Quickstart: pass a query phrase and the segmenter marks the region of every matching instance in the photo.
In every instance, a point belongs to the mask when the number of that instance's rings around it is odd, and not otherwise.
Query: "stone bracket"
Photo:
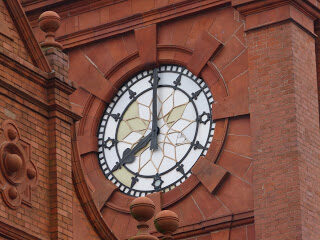
[[[223,168],[218,165],[212,163],[204,157],[200,157],[192,169],[193,174],[198,178],[201,183],[205,186],[210,193],[215,194],[218,190],[221,185],[228,176],[229,174],[230,173]]]
[[[249,105],[248,94],[240,94],[239,92],[239,95],[229,96],[225,97],[222,101],[216,102],[212,104],[212,112],[213,110],[212,119],[216,120],[224,118],[232,117],[249,114]]]
[[[194,75],[198,76],[203,68],[204,68],[209,59],[214,55],[222,48],[223,44],[214,38],[211,34],[207,32],[203,32],[199,39],[197,40],[193,54],[187,65],[187,67]]]

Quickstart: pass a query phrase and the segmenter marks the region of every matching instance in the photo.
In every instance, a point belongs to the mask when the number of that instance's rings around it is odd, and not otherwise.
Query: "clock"
[[[163,65],[157,68],[143,71],[127,81],[120,89],[105,110],[98,129],[98,161],[105,176],[119,188],[125,194],[137,197],[160,191],[166,192],[185,181],[191,174],[191,169],[198,159],[206,154],[214,134],[215,124],[211,119],[211,106],[214,101],[211,93],[205,82],[194,75],[185,67],[174,65]]]

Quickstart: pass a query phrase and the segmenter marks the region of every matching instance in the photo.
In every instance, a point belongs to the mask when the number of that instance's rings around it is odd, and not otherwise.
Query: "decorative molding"
[[[44,72],[41,70],[36,68],[32,65],[26,61],[15,55],[11,53],[3,51],[2,52],[0,47],[0,63],[5,66],[31,81],[39,85],[44,87],[46,84],[46,80],[49,76],[48,73]]]
[[[62,106],[57,104],[50,104],[49,106],[49,103],[37,98],[36,96],[25,92],[17,87],[10,84],[4,80],[0,78],[0,87],[1,87],[13,93],[13,95],[9,95],[5,92],[0,91],[0,94],[5,96],[10,99],[17,102],[17,103],[21,104],[21,102],[15,98],[11,96],[19,96],[21,98],[38,107],[36,108],[32,108],[29,106],[24,106],[26,107],[42,116],[46,118],[49,118],[53,116],[58,117],[60,117],[52,112],[56,111],[62,113],[62,114],[71,118],[77,121],[77,120],[81,119],[81,116]],[[65,118],[60,119],[64,121],[65,121]],[[39,108],[41,109],[36,109]],[[42,109],[43,111],[40,110]]]
[[[7,237],[4,239],[15,240],[45,240],[45,238],[39,236],[35,236],[33,233],[29,233],[27,229],[25,229],[23,230],[16,227],[11,226],[10,224],[5,222],[2,219],[0,222],[0,237],[5,236],[3,237]]]
[[[87,12],[91,10],[95,10],[104,7],[116,4],[122,2],[129,0],[90,0],[90,4],[88,4],[88,0],[80,0],[76,1],[70,0],[22,0],[22,5],[27,15],[37,13],[40,15],[44,10],[50,9],[54,11],[59,12],[59,15],[64,18],[71,14],[71,15],[75,13],[79,14]],[[37,20],[38,15],[35,19],[30,20]],[[70,6],[72,3],[72,7]]]
[[[192,1],[188,0],[184,0],[186,1],[179,2],[145,12],[145,13],[136,14],[125,18],[82,30],[81,30],[57,37],[56,40],[63,44],[65,50],[81,45],[85,44],[102,39],[133,30],[137,28],[154,24],[173,19],[191,14],[197,12],[220,6],[226,5],[230,4],[230,0],[196,0]],[[54,9],[58,14],[60,9]],[[30,16],[31,20],[36,17]],[[63,19],[62,21],[68,21]]]
[[[21,38],[29,52],[31,57],[33,61],[36,66],[37,67],[45,72],[51,72],[51,68],[44,55],[37,40],[34,35],[28,20],[23,10],[19,0],[5,0],[6,5],[17,28],[21,37]]]
[[[78,149],[77,145],[76,136],[76,132],[74,124],[72,127],[72,148],[73,152],[72,157],[72,163],[73,167],[72,170],[75,187],[77,193],[82,204],[83,210],[85,211],[86,215],[91,223],[94,227],[99,235],[102,239],[117,240],[117,239],[105,222],[101,214],[100,209],[98,209],[92,198],[90,190],[86,183],[85,176],[83,171]]]
[[[0,167],[1,171],[0,180],[0,184],[1,194],[4,201],[10,208],[16,209],[21,205],[22,201],[31,207],[31,187],[34,187],[37,183],[38,173],[36,167],[31,160],[31,146],[22,140],[18,129],[13,120],[5,120],[2,124],[0,130]]]
[[[254,214],[253,210],[248,212],[238,213],[231,215],[223,216],[216,218],[207,220],[200,223],[186,225],[179,227],[177,231],[174,235],[174,239],[185,239],[216,231],[224,229],[232,228],[236,227],[250,224],[254,223]]]
[[[309,2],[311,1],[295,0],[275,0],[263,1],[241,0],[232,0],[232,6],[236,8],[246,19],[246,27],[245,31],[251,31],[255,29],[279,23],[282,23],[290,21],[296,24],[308,33],[313,37],[317,37],[314,32],[314,20],[320,18],[320,9]]]

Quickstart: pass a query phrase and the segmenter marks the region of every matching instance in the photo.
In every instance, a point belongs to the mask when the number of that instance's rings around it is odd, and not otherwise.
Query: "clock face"
[[[191,169],[200,156],[205,155],[210,144],[214,133],[215,123],[211,121],[211,106],[213,102],[213,98],[209,89],[203,80],[195,76],[184,67],[172,65],[165,65],[155,69],[142,72],[125,83],[107,107],[101,120],[98,135],[98,156],[100,165],[106,177],[116,185],[123,193],[134,196],[143,196],[150,193],[160,191],[168,191],[180,184],[191,175]]]

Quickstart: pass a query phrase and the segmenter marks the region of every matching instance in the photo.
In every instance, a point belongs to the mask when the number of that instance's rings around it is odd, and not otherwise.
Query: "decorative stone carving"
[[[35,186],[37,182],[37,170],[34,164],[32,163],[30,153],[30,145],[22,140],[18,129],[13,120],[5,120],[0,127],[0,191],[4,201],[10,208],[16,209],[23,203],[31,206],[31,187]]]
[[[46,33],[45,40],[41,45],[43,47],[53,47],[57,48],[61,50],[63,49],[62,45],[55,40],[55,36],[56,32],[59,28],[61,23],[61,19],[59,15],[55,12],[51,11],[47,11],[43,13],[42,13],[39,18],[39,25],[42,31]]]

